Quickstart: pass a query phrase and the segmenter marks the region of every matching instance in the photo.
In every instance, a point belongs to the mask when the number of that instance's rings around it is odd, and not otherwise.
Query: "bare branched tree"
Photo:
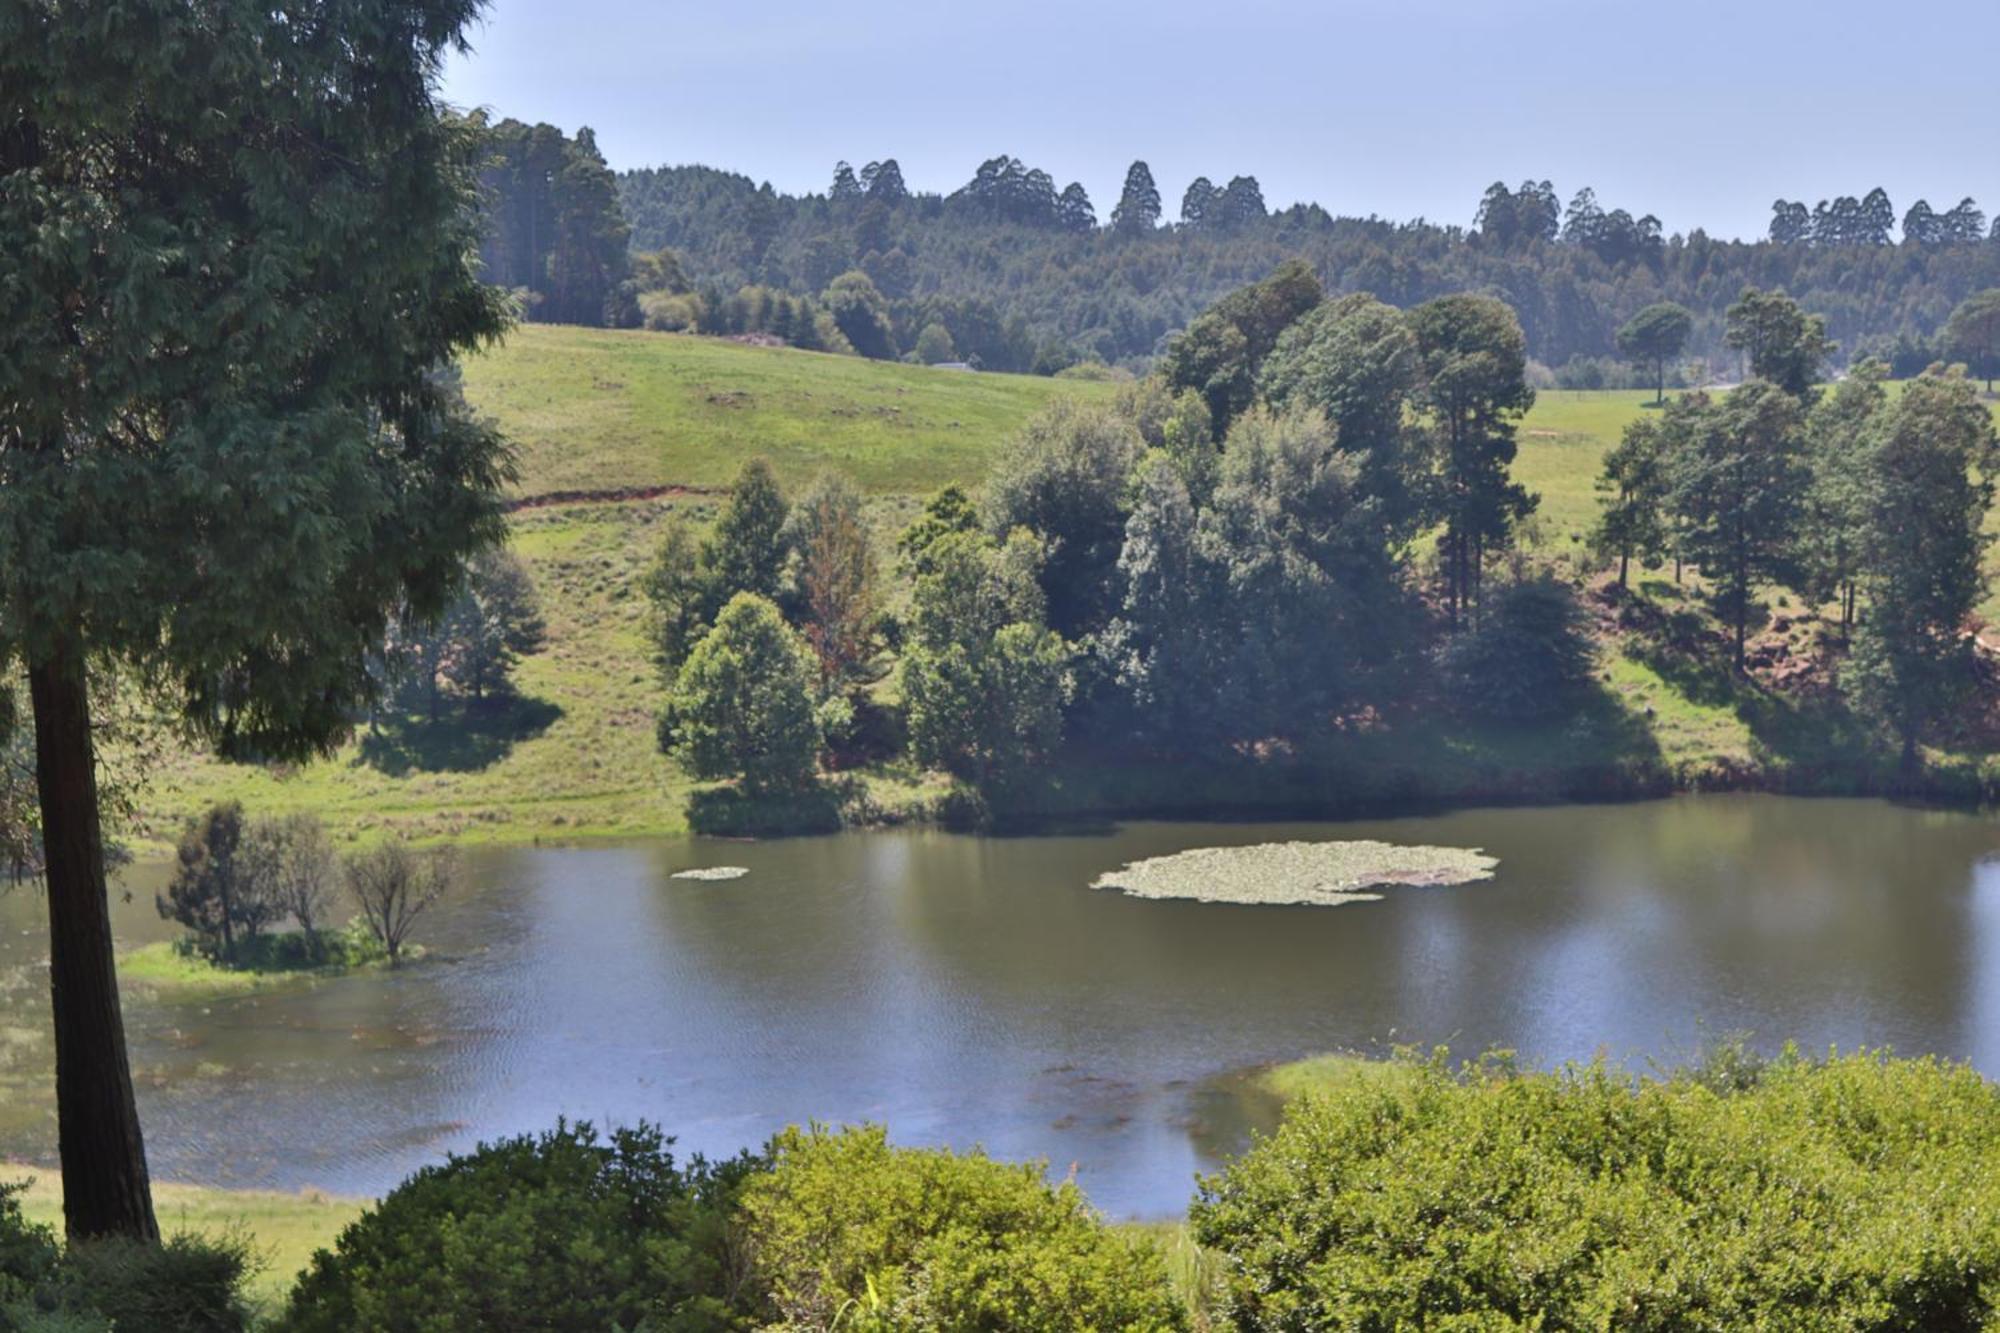
[[[450,889],[459,874],[456,854],[448,848],[419,853],[403,842],[389,841],[349,857],[345,862],[346,883],[372,933],[385,949],[392,966],[399,962],[410,930],[417,918]]]

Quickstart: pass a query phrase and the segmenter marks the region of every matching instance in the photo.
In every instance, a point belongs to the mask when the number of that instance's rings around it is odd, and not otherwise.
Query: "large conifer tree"
[[[46,862],[59,1133],[69,1235],[157,1236],[115,982],[90,713],[90,678],[113,673],[157,692],[195,736],[263,756],[306,755],[337,741],[371,684],[368,662],[393,606],[440,607],[468,555],[499,537],[506,458],[498,438],[465,417],[448,370],[453,355],[504,330],[504,306],[474,274],[476,135],[436,101],[439,62],[477,12],[476,0],[137,0],[116,5],[0,0],[0,661],[25,669],[32,697]]]

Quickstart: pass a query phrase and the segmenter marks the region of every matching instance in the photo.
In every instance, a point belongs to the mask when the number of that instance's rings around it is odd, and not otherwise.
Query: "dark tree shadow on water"
[[[433,722],[421,712],[384,719],[361,735],[358,762],[394,778],[416,772],[476,772],[506,758],[516,744],[543,734],[562,714],[561,707],[545,699],[513,696],[472,703],[446,712]]]

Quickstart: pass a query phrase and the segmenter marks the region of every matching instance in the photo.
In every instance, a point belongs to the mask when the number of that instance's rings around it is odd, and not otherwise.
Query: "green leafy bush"
[[[216,1239],[182,1235],[157,1245],[111,1239],[63,1249],[52,1229],[26,1221],[21,1210],[19,1184],[0,1184],[0,1329],[8,1333],[111,1333],[115,1329],[152,1333],[238,1333],[249,1326],[249,1311],[241,1292],[250,1264],[249,1247],[241,1238]]]
[[[234,955],[226,961],[212,956],[197,936],[186,936],[174,942],[174,951],[183,958],[204,958],[230,970],[257,973],[359,968],[386,961],[386,949],[359,917],[336,930],[268,932],[240,942]]]
[[[1488,1064],[1453,1074],[1439,1058],[1403,1079],[1356,1081],[1295,1102],[1279,1131],[1202,1188],[1190,1216],[1200,1242],[1229,1252],[1228,1312],[1241,1330],[1549,1328],[1954,1330],[1994,1327],[2000,1304],[2000,1091],[1963,1066],[1858,1055],[1815,1063],[1790,1054],[1763,1068],[1738,1060],[1722,1070],[1635,1081],[1597,1064],[1543,1075]]]
[[[27,1221],[22,1211],[20,1197],[25,1188],[24,1182],[0,1183],[0,1305],[8,1304],[32,1292],[54,1273],[60,1253],[54,1232],[47,1227]],[[5,1317],[0,1315],[0,1328],[6,1327]]]
[[[744,1159],[713,1167],[698,1158],[680,1166],[668,1151],[670,1141],[650,1127],[614,1131],[606,1138],[581,1122],[542,1135],[498,1142],[418,1172],[342,1233],[333,1251],[321,1251],[297,1285],[276,1328],[300,1333],[458,1329],[646,1329],[667,1333],[740,1328],[733,1309],[739,1276],[728,1227],[732,1200],[749,1165]]]
[[[1468,716],[1506,723],[1534,722],[1570,712],[1590,679],[1594,652],[1572,591],[1554,578],[1526,579],[1502,588],[1481,611],[1477,625],[1447,641],[1439,657],[1440,670],[1455,706]]]
[[[100,1241],[67,1249],[53,1290],[43,1293],[44,1308],[56,1317],[44,1324],[27,1323],[31,1331],[92,1327],[91,1316],[104,1331],[144,1330],[148,1333],[237,1333],[250,1327],[250,1311],[241,1290],[252,1263],[248,1241],[240,1237],[219,1238],[177,1235],[158,1245],[121,1240]]]
[[[814,670],[810,652],[773,603],[755,594],[738,593],[724,606],[713,628],[698,642],[680,668],[659,728],[661,741],[693,775],[705,779],[737,779],[751,792],[796,791],[811,786],[822,738],[813,700]]]
[[[1110,1232],[1073,1184],[1048,1185],[1040,1166],[999,1163],[982,1155],[891,1148],[880,1126],[831,1131],[790,1129],[773,1141],[773,1167],[746,1185],[742,1204],[754,1274],[779,1328],[803,1330],[951,1330],[955,1333],[1034,1333],[1038,1330],[1167,1330],[1185,1327],[1185,1314],[1170,1289],[1163,1259],[1154,1247]]]

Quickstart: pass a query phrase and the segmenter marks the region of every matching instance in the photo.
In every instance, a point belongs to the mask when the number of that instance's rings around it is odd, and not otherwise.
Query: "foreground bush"
[[[1186,1322],[1157,1250],[1110,1232],[1073,1184],[1048,1185],[1039,1166],[1001,1163],[980,1155],[890,1148],[883,1128],[788,1130],[773,1141],[773,1168],[746,1185],[742,1204],[754,1273],[779,1327],[797,1330],[950,1330],[954,1333],[1180,1329]]]
[[[677,1165],[659,1131],[645,1127],[616,1131],[606,1139],[585,1123],[502,1142],[418,1172],[342,1233],[333,1252],[321,1251],[299,1283],[277,1328],[304,1333],[509,1329],[648,1330],[681,1333],[741,1327],[732,1310],[739,1278],[729,1242],[729,1215],[746,1163]]]
[[[1600,1066],[1534,1075],[1489,1066],[1455,1074],[1434,1062],[1403,1080],[1361,1080],[1294,1103],[1280,1130],[1219,1176],[1206,1181],[1190,1216],[1200,1241],[1229,1252],[1228,1312],[1243,1330],[1445,1328],[1977,1330],[2000,1318],[2000,1092],[1963,1066],[1858,1055],[1817,1064],[1789,1057],[1765,1069],[1734,1062],[1717,1073],[1635,1083]]]
[[[241,1291],[249,1269],[249,1250],[242,1240],[176,1236],[159,1245],[110,1240],[63,1250],[52,1229],[27,1222],[20,1211],[19,1186],[0,1185],[0,1331],[7,1333],[111,1333],[130,1329],[147,1333],[238,1333],[249,1326],[249,1312]]]

